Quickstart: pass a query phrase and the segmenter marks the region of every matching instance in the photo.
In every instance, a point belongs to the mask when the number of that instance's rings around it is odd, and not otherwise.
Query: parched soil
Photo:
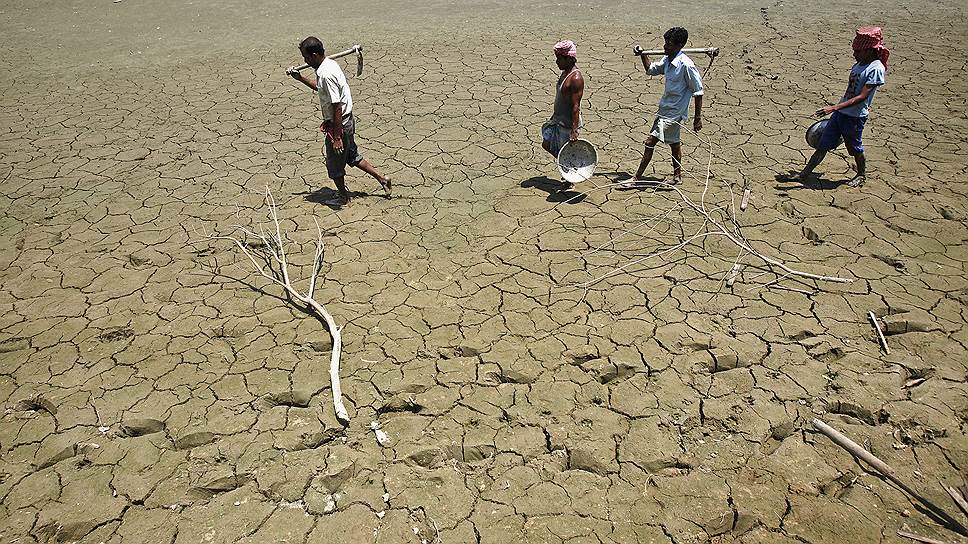
[[[968,466],[968,248],[968,86],[964,78],[968,25],[964,3],[920,0],[833,7],[833,3],[753,2],[672,3],[362,2],[23,2],[0,8],[0,206],[0,542],[31,542],[405,542],[484,543],[899,542],[898,529],[956,541],[899,490],[811,428],[818,416],[868,448],[927,498],[957,513],[937,482],[959,485]],[[699,135],[685,133],[683,191],[615,188],[635,168],[663,83],[637,67],[630,45],[657,46],[666,27],[689,27],[692,46],[720,46],[723,52],[706,74],[705,126]],[[300,61],[294,44],[317,33],[332,51],[364,43],[364,75],[346,58],[363,154],[395,180],[392,200],[358,170],[347,179],[357,196],[346,209],[330,209],[316,97],[283,74]],[[813,109],[839,97],[846,84],[853,28],[881,24],[894,54],[865,131],[870,173],[863,189],[847,188],[851,162],[842,150],[828,156],[815,183],[777,181],[809,156],[803,136]],[[238,224],[268,226],[261,198],[267,185],[278,202],[298,284],[306,289],[318,220],[327,252],[316,295],[343,327],[342,388],[352,421],[346,428],[335,420],[329,377],[330,336],[320,321],[288,300],[227,242],[205,240]],[[583,135],[598,147],[600,174],[571,191],[561,191],[554,163],[540,148],[539,124],[550,114],[556,72],[549,47],[563,37],[575,39],[586,80]],[[850,279],[846,284],[796,277],[739,248],[683,200],[699,203],[743,245],[800,271]],[[650,176],[670,177],[669,149],[659,148]],[[882,351],[867,312],[876,314],[891,352]],[[386,448],[376,442],[374,420],[390,436]],[[732,286],[724,281],[735,262],[743,267]],[[745,188],[753,195],[746,211],[738,208]]]

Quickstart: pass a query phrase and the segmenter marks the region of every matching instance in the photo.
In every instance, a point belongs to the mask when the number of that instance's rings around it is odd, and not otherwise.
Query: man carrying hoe
[[[639,49],[634,50],[635,54],[640,56],[647,73],[652,76],[665,75],[665,88],[658,105],[657,115],[646,143],[642,158],[634,177],[624,185],[630,187],[641,179],[653,156],[655,146],[660,141],[669,145],[672,153],[673,175],[670,185],[681,183],[681,149],[680,126],[687,121],[690,98],[695,100],[695,114],[692,128],[697,132],[702,128],[703,85],[700,74],[693,61],[681,51],[688,41],[688,33],[685,28],[675,27],[668,30],[664,35],[664,56],[657,62],[650,64],[648,56]]]
[[[339,197],[328,202],[329,205],[343,206],[349,203],[351,197],[345,183],[345,172],[347,164],[361,169],[379,182],[389,199],[391,191],[391,180],[379,172],[362,157],[354,139],[355,131],[355,123],[352,112],[353,103],[349,87],[344,74],[338,63],[334,60],[327,58],[322,42],[317,37],[309,36],[298,45],[304,61],[316,71],[316,79],[312,81],[294,70],[290,72],[291,76],[317,92],[319,97],[323,122],[319,129],[325,133],[325,152],[328,175],[335,183],[339,192]]]

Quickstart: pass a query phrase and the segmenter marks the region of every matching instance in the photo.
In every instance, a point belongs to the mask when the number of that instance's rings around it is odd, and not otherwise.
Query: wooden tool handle
[[[362,46],[358,44],[344,51],[337,53],[328,56],[329,59],[335,59],[339,58],[362,51]]]
[[[719,52],[719,48],[713,47],[708,48],[687,48],[681,49],[681,52],[688,54],[705,54],[712,57],[718,56]],[[666,55],[663,49],[654,49],[652,50],[645,50],[639,51],[638,55]]]
[[[333,59],[337,59],[351,54],[358,53],[362,51],[362,46],[358,44],[347,50],[330,55],[326,58]],[[310,64],[304,64],[297,66],[293,67],[292,70],[301,71],[310,67]]]

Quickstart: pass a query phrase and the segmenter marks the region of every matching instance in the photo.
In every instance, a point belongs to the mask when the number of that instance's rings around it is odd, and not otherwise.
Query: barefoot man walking
[[[640,181],[653,156],[655,146],[661,141],[669,145],[672,153],[673,175],[670,185],[681,183],[681,150],[680,127],[687,119],[690,98],[695,100],[694,132],[702,129],[702,110],[704,90],[700,74],[693,61],[681,51],[688,39],[688,31],[678,26],[668,30],[664,35],[664,55],[658,62],[650,63],[649,58],[638,49],[634,50],[635,54],[639,55],[648,75],[665,75],[664,93],[659,102],[657,114],[649,137],[646,142],[641,161],[634,177],[625,186],[634,186],[635,182]]]
[[[318,93],[323,121],[319,129],[325,133],[325,152],[328,175],[335,182],[340,196],[326,204],[341,206],[348,204],[351,198],[345,183],[346,164],[357,167],[376,179],[381,185],[389,199],[391,188],[391,180],[379,172],[363,158],[355,142],[355,121],[352,113],[353,103],[349,87],[344,74],[338,63],[326,57],[324,46],[318,38],[311,36],[303,40],[298,46],[306,63],[316,71],[315,81],[305,78],[297,71],[291,71],[290,75]]]

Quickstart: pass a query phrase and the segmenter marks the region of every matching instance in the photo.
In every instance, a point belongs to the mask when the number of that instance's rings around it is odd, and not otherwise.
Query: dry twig
[[[872,311],[869,311],[868,315],[878,335],[879,341],[885,352],[885,354],[890,354],[890,350],[888,346],[885,338],[879,323],[875,315]]]
[[[922,536],[912,533],[906,531],[898,530],[897,534],[902,537],[911,539],[926,544],[947,544],[946,542],[927,537]]]
[[[965,516],[968,516],[968,502],[956,488],[950,487],[939,481],[939,482],[942,487],[949,495]]]
[[[317,232],[316,246],[308,289],[304,294],[294,287],[289,271],[289,262],[285,248],[285,242],[278,217],[277,206],[270,189],[267,185],[264,198],[272,224],[268,232],[260,227],[259,233],[240,225],[234,226],[234,232],[239,233],[238,237],[218,234],[204,234],[207,240],[226,240],[238,247],[262,277],[283,288],[287,294],[301,303],[306,305],[318,316],[324,320],[333,342],[330,366],[330,375],[334,406],[337,419],[345,425],[349,423],[348,413],[342,401],[339,374],[340,358],[342,342],[341,332],[331,314],[313,296],[324,253],[323,234],[318,222],[314,220]]]
[[[812,423],[816,429],[857,458],[862,460],[900,488],[906,493],[926,508],[928,514],[946,527],[964,536],[968,536],[968,530],[943,509],[916,492],[897,477],[893,468],[853,441],[820,420],[815,418]]]

